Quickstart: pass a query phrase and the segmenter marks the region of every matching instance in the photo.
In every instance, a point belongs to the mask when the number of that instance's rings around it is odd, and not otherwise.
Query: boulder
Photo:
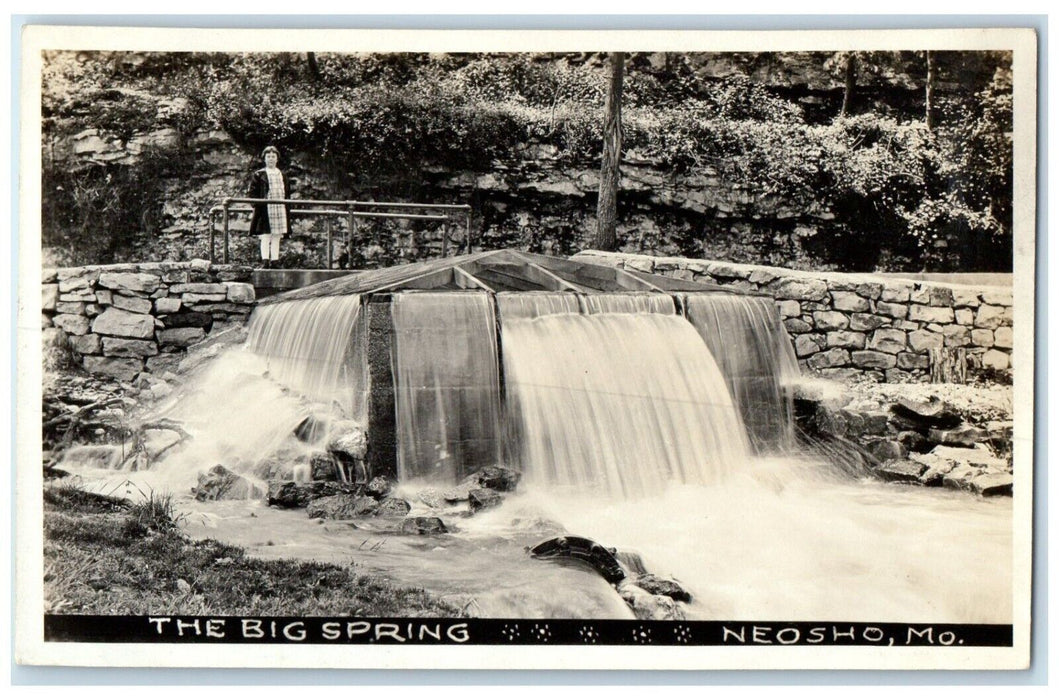
[[[983,366],[998,370],[1002,370],[1007,369],[1010,365],[1010,354],[994,349],[990,349],[983,354],[982,359]]]
[[[846,331],[832,331],[827,333],[826,338],[826,343],[829,348],[834,348],[861,349],[865,347],[866,335],[860,332]]]
[[[99,278],[100,274],[98,270],[86,270],[83,268],[69,268],[59,270],[57,274],[58,278],[58,291],[60,295],[70,292],[77,292],[90,291],[93,286]]]
[[[797,317],[801,314],[801,308],[799,302],[795,300],[785,300],[778,302],[777,305],[781,318],[786,319]]]
[[[142,358],[159,354],[158,348],[154,341],[148,340],[142,340],[106,337],[102,339],[102,346],[103,354],[112,357],[119,357]]]
[[[817,311],[812,314],[814,328],[819,331],[844,330],[849,326],[850,322],[849,318],[843,313],[832,311]]]
[[[917,427],[949,429],[954,428],[963,421],[945,402],[932,395],[927,401],[921,401],[905,397],[898,398],[891,406],[892,413]]]
[[[770,290],[776,299],[787,300],[822,301],[827,299],[828,293],[827,286],[824,281],[816,279],[784,278],[769,285]]]
[[[1002,496],[1011,496],[1013,491],[1013,478],[1011,474],[1007,473],[987,473],[975,477],[970,480],[970,485],[971,489],[980,495],[985,497]]]
[[[201,501],[230,500],[239,500],[260,497],[261,491],[249,481],[243,477],[218,464],[213,467],[205,474],[199,474],[197,486],[192,489],[195,499]]]
[[[870,310],[870,306],[869,301],[852,292],[846,292],[836,291],[831,293],[834,309],[839,311],[856,312],[866,312]]]
[[[803,334],[797,336],[794,340],[794,345],[796,356],[800,358],[815,354],[822,349],[821,342],[826,342],[821,339],[819,342],[814,336]]]
[[[339,479],[339,471],[338,466],[333,456],[326,452],[321,451],[311,455],[309,460],[310,470],[310,478],[314,481],[335,481]]]
[[[888,281],[882,289],[880,299],[887,302],[909,302],[912,289],[911,285],[903,283]]]
[[[306,505],[306,513],[309,518],[319,518],[339,520],[350,520],[374,512],[374,501],[370,508],[366,508],[364,503],[357,503],[365,500],[352,494],[336,494],[313,499]]]
[[[899,329],[880,329],[875,331],[872,335],[867,347],[871,350],[875,350],[891,354],[896,354],[905,350],[906,348],[907,337],[905,332],[900,330]]]
[[[907,454],[907,448],[899,441],[887,439],[881,439],[872,441],[868,444],[867,451],[877,462],[882,463],[893,460],[900,460],[905,458]]]
[[[42,286],[42,311],[54,311],[58,302],[58,298],[59,292],[57,284],[46,284]]]
[[[440,518],[427,516],[408,517],[401,523],[401,531],[410,534],[428,535],[431,534],[443,534],[449,532],[444,523]]]
[[[333,425],[331,431],[332,435],[327,446],[327,450],[351,461],[364,459],[367,449],[367,438],[364,430],[359,424],[353,421],[342,421]]]
[[[201,328],[169,328],[158,331],[157,336],[159,347],[162,351],[167,351],[186,348],[199,342],[206,337],[206,331]]]
[[[180,310],[182,303],[179,299],[175,298],[163,297],[164,298],[159,298],[154,301],[154,309],[156,314],[161,315],[174,314]]]
[[[925,465],[919,462],[909,459],[890,459],[874,468],[875,474],[885,481],[898,482],[916,482],[926,469]]]
[[[897,354],[897,367],[903,370],[929,369],[929,357],[925,354],[903,352]]]
[[[305,484],[298,484],[293,481],[269,481],[267,498],[269,506],[276,506],[286,508],[298,508],[307,506],[313,497],[310,489]]]
[[[75,351],[83,355],[100,354],[102,350],[102,345],[100,335],[90,333],[89,334],[78,336],[71,336],[69,340],[70,347]]]
[[[676,581],[672,579],[663,578],[649,573],[641,575],[635,579],[634,584],[644,590],[654,595],[659,595],[666,596],[674,600],[682,602],[690,602],[692,598],[691,594]]]
[[[221,283],[185,283],[172,285],[169,291],[172,294],[184,294],[189,293],[199,295],[217,295],[226,296],[227,292],[227,288],[225,284]],[[217,300],[223,302],[223,298]]]
[[[911,349],[916,352],[922,352],[931,349],[940,349],[944,344],[944,337],[942,334],[926,330],[915,330],[908,334],[908,344]]]
[[[152,311],[153,305],[150,300],[140,297],[133,297],[115,293],[113,294],[111,303],[113,307],[139,314],[148,314]]]
[[[674,600],[667,596],[652,594],[642,588],[627,580],[623,580],[617,586],[617,591],[638,619],[659,620],[685,620],[686,616]]]
[[[934,428],[930,429],[928,433],[929,440],[938,444],[963,447],[972,447],[977,443],[986,439],[987,435],[985,431],[965,423],[955,428],[945,430]]]
[[[823,352],[818,353],[809,358],[808,363],[809,367],[813,369],[821,369],[844,366],[849,364],[850,360],[850,355],[849,351],[839,348],[834,348]]]
[[[1012,325],[1012,313],[1010,308],[1006,307],[984,304],[979,307],[975,317],[975,327],[994,330],[1004,325]],[[60,291],[63,291],[62,287],[60,282]]]
[[[411,509],[411,505],[405,500],[393,497],[389,497],[380,501],[378,505],[378,509],[376,514],[380,517],[402,517],[407,515]]]
[[[229,302],[245,304],[253,303],[256,299],[255,288],[250,284],[238,282],[227,282],[226,298]]]
[[[448,503],[457,503],[469,500],[471,491],[475,486],[465,482],[451,489],[447,490],[442,494],[442,498]]]
[[[854,366],[866,369],[888,369],[896,367],[897,361],[895,356],[886,353],[873,350],[860,350],[851,352],[851,360]]]
[[[502,497],[495,491],[491,489],[477,488],[479,489],[471,489],[468,494],[468,498],[471,512],[477,512],[486,509],[498,506],[502,503]]]
[[[500,492],[511,492],[515,490],[519,481],[521,476],[520,472],[509,468],[496,466],[484,467],[473,475],[477,479],[477,483],[483,488],[490,489]]]
[[[885,325],[890,322],[876,315],[864,313],[852,313],[850,319],[850,330],[855,331],[872,331]]]
[[[54,310],[57,314],[86,315],[86,304],[82,301],[59,301],[54,306]]]
[[[341,495],[358,495],[356,485],[348,483],[331,481],[315,481],[307,483],[299,483],[289,480],[273,480],[269,482],[268,497],[269,505],[287,508],[304,507],[312,500],[328,496]]]
[[[78,336],[84,335],[89,332],[90,322],[88,318],[82,315],[66,314],[58,314],[52,318],[53,325],[58,328],[71,335]]]
[[[91,326],[92,332],[105,335],[144,339],[150,339],[154,337],[155,327],[155,320],[153,316],[146,314],[138,314],[111,307],[94,319]]]
[[[205,294],[185,293],[181,295],[181,300],[184,305],[193,306],[202,303],[224,302],[226,299],[226,293],[212,294]]]
[[[365,489],[365,494],[378,499],[385,499],[391,492],[393,487],[389,480],[384,477],[376,476],[370,480]]]
[[[109,289],[134,294],[149,294],[155,291],[161,282],[159,275],[148,273],[124,272],[104,272],[99,275],[98,285]]]
[[[994,343],[995,347],[1009,350],[1013,348],[1013,329],[1009,326],[1002,326],[995,329],[994,334]]]

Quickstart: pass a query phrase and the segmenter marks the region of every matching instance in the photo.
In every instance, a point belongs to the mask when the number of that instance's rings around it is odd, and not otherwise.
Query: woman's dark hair
[[[265,147],[261,154],[262,160],[270,152],[275,153],[278,158],[280,154],[278,149],[274,145],[270,145]]]

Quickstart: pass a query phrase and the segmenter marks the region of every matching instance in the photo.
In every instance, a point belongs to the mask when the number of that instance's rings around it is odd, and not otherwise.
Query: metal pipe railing
[[[209,210],[209,256],[211,262],[215,262],[216,252],[215,217],[219,211],[222,215],[223,249],[223,263],[230,262],[230,226],[232,213],[252,213],[255,204],[299,205],[312,208],[289,209],[290,215],[325,217],[325,224],[327,269],[332,269],[333,237],[332,216],[343,216],[346,220],[346,245],[347,255],[357,236],[357,220],[362,219],[395,219],[417,221],[437,221],[443,223],[442,240],[442,257],[448,256],[452,219],[464,218],[464,251],[470,253],[473,245],[471,230],[471,207],[467,205],[393,202],[374,202],[351,200],[268,199],[244,197],[227,197]],[[411,208],[436,213],[410,213]],[[392,209],[397,211],[366,211],[380,208]]]

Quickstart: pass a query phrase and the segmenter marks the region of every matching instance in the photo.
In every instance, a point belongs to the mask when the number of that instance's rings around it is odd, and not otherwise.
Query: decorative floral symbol
[[[685,625],[676,625],[673,630],[676,641],[683,644],[689,643],[691,639],[691,631],[689,627]]]
[[[531,634],[535,636],[540,641],[547,641],[551,636],[551,632],[547,624],[534,624],[531,630]]]
[[[508,641],[513,641],[519,637],[519,629],[518,624],[510,624],[512,625],[505,624],[501,630],[501,634],[506,637]]]
[[[579,635],[583,643],[594,644],[598,642],[600,637],[599,633],[591,626],[586,625],[581,627],[579,631]]]
[[[651,632],[649,628],[641,625],[633,630],[633,641],[642,644],[646,644],[651,642]]]

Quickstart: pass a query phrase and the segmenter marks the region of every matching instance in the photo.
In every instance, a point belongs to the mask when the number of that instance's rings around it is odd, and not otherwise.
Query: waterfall
[[[511,433],[519,443],[513,452],[528,482],[624,497],[637,497],[656,493],[670,481],[703,484],[714,482],[734,466],[746,460],[746,438],[723,378],[706,345],[686,320],[674,314],[646,313],[551,314],[535,317],[509,317],[501,306],[502,342],[508,420],[514,424]]]
[[[529,318],[535,318],[539,316],[553,314],[576,314],[580,312],[580,301],[578,295],[571,293],[554,293],[550,292],[536,293],[523,293],[501,292],[496,295],[497,305],[502,319]]]
[[[393,365],[396,398],[398,445],[398,476],[403,480],[416,478],[451,483],[482,467],[499,464],[501,448],[499,376],[493,302],[490,295],[483,293],[443,293],[414,292],[394,294],[392,308],[394,332]]]
[[[745,425],[752,445],[758,453],[781,450],[791,447],[793,443],[792,399],[786,387],[799,373],[797,362],[787,334],[780,324],[773,301],[769,298],[711,293],[687,294],[685,302],[687,317],[705,341],[722,372]]]
[[[676,313],[676,308],[672,297],[664,294],[654,294],[604,293],[583,296],[584,309],[589,314],[614,313],[640,314],[647,313],[670,314]]]
[[[280,384],[312,401],[329,405],[336,403],[350,416],[363,419],[366,387],[366,365],[358,359],[362,351],[361,333],[354,334],[360,316],[361,300],[358,295],[323,297],[264,305],[257,308],[249,323],[247,349],[265,359],[271,377]]]

